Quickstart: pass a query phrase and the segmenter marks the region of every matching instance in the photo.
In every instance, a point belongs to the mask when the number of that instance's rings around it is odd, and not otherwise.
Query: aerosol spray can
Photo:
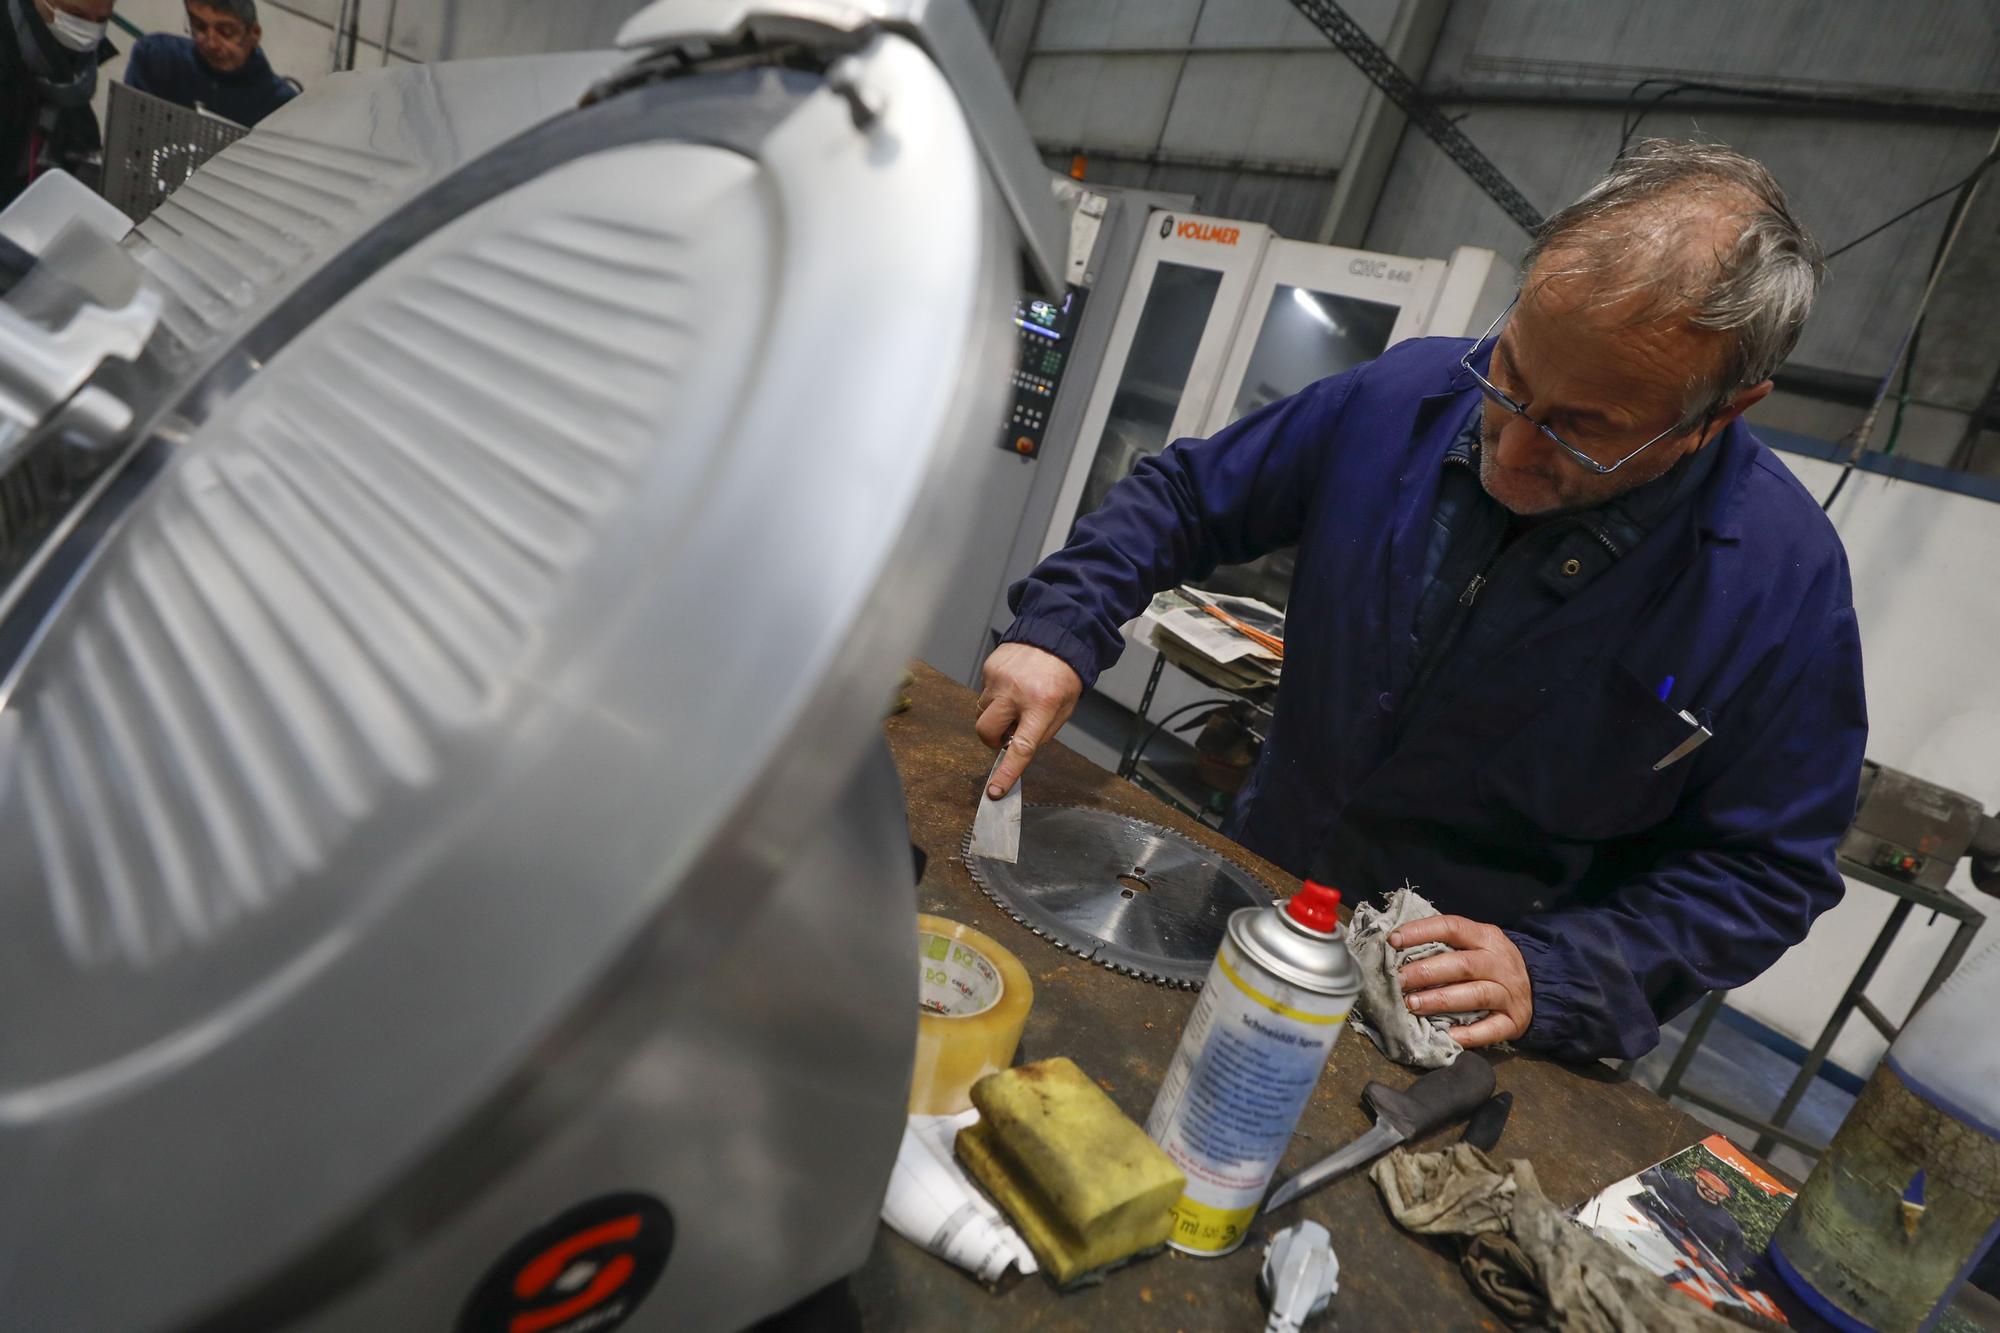
[[[1308,881],[1297,895],[1276,907],[1239,909],[1229,919],[1227,932],[1147,1121],[1147,1133],[1188,1177],[1168,1243],[1189,1254],[1217,1258],[1240,1246],[1360,989],[1359,971],[1338,932],[1339,891]]]

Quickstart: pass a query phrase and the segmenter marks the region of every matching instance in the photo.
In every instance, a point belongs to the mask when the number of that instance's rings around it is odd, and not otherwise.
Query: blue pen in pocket
[[[1690,734],[1653,766],[1655,772],[1662,771],[1684,759],[1712,738],[1712,731],[1688,709],[1680,709],[1678,713],[1679,718],[1690,727]],[[1670,697],[1677,677],[1669,673],[1658,688],[1657,697],[1662,704],[1670,706]]]

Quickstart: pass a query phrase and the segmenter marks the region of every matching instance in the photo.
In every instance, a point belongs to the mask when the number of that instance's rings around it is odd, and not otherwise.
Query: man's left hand
[[[1532,986],[1523,957],[1512,940],[1498,927],[1453,915],[1438,915],[1411,922],[1390,933],[1390,946],[1401,949],[1439,940],[1455,949],[1403,965],[1399,975],[1409,1009],[1418,1016],[1486,1010],[1491,1013],[1472,1024],[1449,1028],[1450,1035],[1464,1047],[1480,1047],[1519,1037],[1526,1032],[1533,1014]]]

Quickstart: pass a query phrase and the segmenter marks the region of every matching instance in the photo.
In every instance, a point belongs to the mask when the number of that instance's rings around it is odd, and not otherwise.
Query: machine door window
[[[1157,266],[1112,403],[1101,440],[1093,458],[1077,516],[1096,510],[1111,486],[1129,474],[1141,458],[1155,454],[1168,443],[1172,424],[1224,276],[1221,271],[1164,261]]]
[[[1402,310],[1399,306],[1282,283],[1275,284],[1229,419],[1233,421],[1296,392],[1319,379],[1342,372],[1383,353]]]
[[[1395,305],[1280,283],[1275,284],[1229,418],[1232,422],[1330,375],[1337,374],[1382,354],[1403,309]],[[1212,590],[1252,597],[1282,608],[1286,605],[1295,563],[1295,550],[1287,547],[1247,564],[1219,569],[1207,584]]]

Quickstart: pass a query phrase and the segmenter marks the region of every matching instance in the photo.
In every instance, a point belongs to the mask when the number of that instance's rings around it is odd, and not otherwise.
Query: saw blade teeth
[[[1121,812],[1062,802],[1025,804],[1024,819],[1039,817],[1047,839],[1039,862],[1005,863],[971,855],[972,828],[966,828],[960,843],[967,874],[996,907],[1035,936],[1087,962],[1096,962],[1115,974],[1179,990],[1200,991],[1212,957],[1155,955],[1143,945],[1129,946],[1119,941],[1117,896],[1132,897],[1130,887],[1108,884],[1096,889],[1100,876],[1119,877],[1142,865],[1152,866],[1159,882],[1146,885],[1182,892],[1211,882],[1206,875],[1234,886],[1229,897],[1210,896],[1210,906],[1227,910],[1248,904],[1268,905],[1279,895],[1263,871],[1247,866],[1233,854],[1196,841],[1177,830]],[[1043,900],[1059,891],[1081,898],[1081,910],[1058,910]],[[1159,871],[1154,857],[1168,858],[1171,869]],[[1098,894],[1109,900],[1097,911]],[[1082,819],[1053,812],[1073,812]]]

